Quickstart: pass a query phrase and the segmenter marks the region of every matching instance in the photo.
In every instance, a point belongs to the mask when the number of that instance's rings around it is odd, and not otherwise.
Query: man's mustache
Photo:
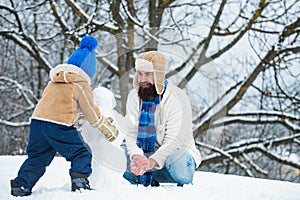
[[[142,86],[151,86],[153,85],[149,82],[140,82],[139,84],[140,88]]]

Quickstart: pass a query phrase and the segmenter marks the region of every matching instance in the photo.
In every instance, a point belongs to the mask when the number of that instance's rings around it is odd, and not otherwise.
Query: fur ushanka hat
[[[138,56],[135,62],[135,67],[136,71],[140,71],[141,70],[149,72],[154,72],[154,81],[157,92],[160,96],[163,92],[164,88],[165,75],[167,63],[166,58],[160,53],[156,51],[147,51],[149,52],[142,53]],[[133,81],[133,86],[137,89],[139,86],[137,78],[137,74],[136,72]]]

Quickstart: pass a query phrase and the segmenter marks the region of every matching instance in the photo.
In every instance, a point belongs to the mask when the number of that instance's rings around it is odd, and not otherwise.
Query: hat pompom
[[[98,41],[96,40],[97,39],[91,36],[84,36],[80,42],[80,48],[86,48],[90,50],[88,51],[93,51],[98,45]]]

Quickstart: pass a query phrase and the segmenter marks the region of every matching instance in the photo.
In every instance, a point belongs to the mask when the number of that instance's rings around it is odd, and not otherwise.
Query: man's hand
[[[130,164],[130,168],[131,172],[137,176],[139,175],[143,175],[146,171],[152,170],[157,164],[155,160],[151,159],[148,159],[147,157],[139,155],[134,155],[132,160]]]

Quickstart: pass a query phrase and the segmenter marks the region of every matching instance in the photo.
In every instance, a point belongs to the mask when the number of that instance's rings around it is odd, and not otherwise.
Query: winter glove
[[[102,132],[106,139],[110,142],[112,142],[118,137],[119,133],[119,132],[115,125],[112,124],[113,120],[113,119],[109,117],[110,118],[105,118],[102,116],[100,120],[99,120],[97,124],[99,124],[98,129]]]

